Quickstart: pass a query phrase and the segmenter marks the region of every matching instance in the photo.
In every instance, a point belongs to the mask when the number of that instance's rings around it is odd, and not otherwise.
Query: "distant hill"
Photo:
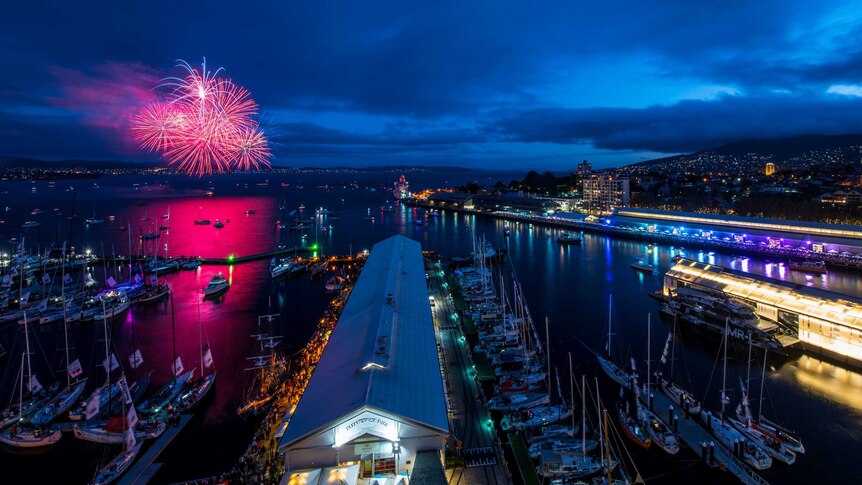
[[[847,134],[843,135],[804,135],[778,139],[738,141],[690,154],[667,157],[640,162],[623,167],[622,170],[628,172],[643,172],[654,171],[667,174],[680,172],[700,174],[732,172],[742,174],[763,171],[765,163],[772,162],[776,164],[778,170],[789,169],[799,169],[815,166],[826,168],[848,165],[856,165],[862,168],[862,134]]]

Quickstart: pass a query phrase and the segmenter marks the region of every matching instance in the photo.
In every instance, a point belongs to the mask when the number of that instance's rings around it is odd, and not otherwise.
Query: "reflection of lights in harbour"
[[[862,411],[862,374],[825,362],[809,356],[802,356],[799,361],[799,366],[793,369],[792,375],[799,384],[830,400]]]

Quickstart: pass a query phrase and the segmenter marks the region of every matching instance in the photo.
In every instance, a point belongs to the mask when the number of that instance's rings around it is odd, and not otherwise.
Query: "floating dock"
[[[767,481],[762,478],[758,473],[734,455],[722,445],[697,421],[693,417],[686,418],[682,416],[678,422],[678,434],[684,443],[704,460],[701,443],[715,442],[715,458],[723,469],[731,473],[745,485],[768,485]],[[655,413],[661,416],[666,414],[668,409],[674,404],[661,390],[655,389],[653,393],[653,409]],[[681,412],[678,406],[674,406],[675,412]]]
[[[150,481],[155,473],[162,464],[152,464],[192,418],[194,415],[182,415],[178,425],[176,426],[168,426],[164,433],[160,436],[117,482],[120,485],[143,485]]]

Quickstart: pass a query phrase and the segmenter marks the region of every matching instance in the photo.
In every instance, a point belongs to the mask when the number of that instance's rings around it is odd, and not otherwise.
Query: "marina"
[[[236,414],[250,383],[239,373],[236,378],[225,372],[225,366],[249,367],[245,358],[260,355],[244,343],[258,345],[247,336],[259,333],[259,315],[273,314],[273,327],[265,333],[281,337],[279,355],[291,355],[311,341],[317,341],[317,356],[326,340],[317,340],[315,325],[295,335],[284,330],[285,314],[313,324],[326,314],[331,297],[339,294],[357,268],[348,269],[373,244],[396,232],[423,241],[423,248],[433,249],[436,259],[428,259],[429,301],[438,343],[450,417],[447,433],[453,437],[447,443],[445,476],[468,483],[532,482],[542,476],[536,472],[550,467],[600,467],[609,455],[612,463],[624,463],[630,480],[674,471],[672,477],[734,476],[732,460],[722,448],[712,464],[731,471],[713,473],[710,463],[682,469],[677,460],[699,460],[702,451],[691,444],[704,438],[701,431],[684,429],[681,415],[677,431],[683,447],[676,455],[658,458],[655,453],[664,453],[655,440],[649,450],[638,451],[618,425],[617,389],[601,378],[598,383],[604,409],[609,410],[606,433],[613,444],[611,453],[597,453],[599,437],[592,432],[602,414],[596,411],[593,385],[588,387],[586,413],[589,436],[558,436],[538,446],[533,432],[526,431],[532,422],[519,405],[497,412],[484,404],[497,396],[500,388],[550,393],[550,400],[531,411],[537,423],[567,422],[566,426],[581,428],[580,375],[586,374],[587,381],[601,375],[601,368],[581,353],[581,339],[593,349],[601,349],[604,330],[601,325],[577,327],[577,339],[567,335],[565,328],[574,321],[607,321],[607,309],[585,305],[581,316],[574,320],[553,303],[552,294],[526,290],[517,294],[529,304],[530,313],[548,314],[551,357],[550,385],[546,378],[533,383],[513,379],[504,381],[497,368],[506,369],[507,375],[521,363],[516,356],[503,350],[521,338],[516,331],[519,319],[502,320],[483,310],[473,314],[470,308],[482,308],[499,299],[501,275],[510,306],[516,299],[511,280],[513,270],[527,288],[544,288],[547,283],[530,267],[562,264],[564,266],[581,265],[582,271],[556,273],[567,287],[585,290],[576,300],[605,299],[610,286],[603,284],[592,290],[595,274],[582,268],[596,267],[612,268],[615,298],[639,301],[638,306],[653,312],[653,335],[660,327],[660,307],[649,295],[662,292],[664,276],[676,262],[677,250],[661,244],[640,243],[632,240],[616,240],[584,231],[580,243],[563,246],[558,241],[562,234],[553,229],[443,211],[437,216],[425,216],[423,210],[401,205],[394,212],[381,212],[372,223],[365,220],[367,207],[380,207],[373,202],[374,192],[366,192],[369,199],[352,210],[331,208],[313,218],[334,217],[331,223],[319,222],[306,232],[284,230],[284,249],[279,249],[276,226],[271,239],[253,247],[241,239],[231,239],[232,248],[190,246],[195,234],[182,231],[206,231],[206,226],[187,225],[176,222],[185,212],[193,219],[201,202],[192,199],[187,210],[181,201],[171,200],[171,254],[200,254],[193,260],[205,263],[197,269],[158,274],[158,284],[170,286],[176,308],[177,355],[181,356],[186,372],[200,367],[200,349],[208,343],[219,371],[212,398],[195,407],[182,432],[176,434],[149,466],[138,465],[160,439],[146,440],[130,469],[141,475],[140,484],[149,477],[154,483],[192,479],[195,477],[249,477],[257,473],[275,477],[286,467],[277,445],[289,425],[291,405],[301,399],[302,387],[292,386],[279,388],[277,396],[293,396],[274,399],[273,405],[251,417]],[[153,386],[143,393],[145,398],[170,379],[171,345],[159,347],[152,344],[153,337],[171,342],[170,299],[168,295],[147,304],[133,298],[128,310],[119,310],[116,319],[108,320],[118,346],[117,358],[128,362],[127,357],[140,348],[147,369],[153,369]],[[770,362],[766,372],[772,390],[767,405],[775,401],[775,393],[793,393],[796,385],[786,381],[788,371],[814,385],[824,379],[800,366],[817,355],[807,353],[800,355],[794,346],[785,358],[770,347]],[[70,359],[78,357],[90,383],[81,397],[89,396],[92,386],[106,383],[98,364],[105,359],[103,321],[69,323],[69,342],[96,341],[101,351],[90,357],[79,344]],[[468,295],[454,292],[450,263],[456,263],[455,270],[476,264],[473,253],[492,258],[488,267],[513,269],[498,272],[481,289]],[[683,332],[676,344],[685,347],[689,371],[711,369],[718,338],[705,333],[702,338]],[[311,275],[316,263],[309,264],[304,276],[273,280],[270,273],[272,258],[318,258],[323,250],[329,255],[323,276]],[[765,275],[769,264],[753,256],[744,260],[733,254],[709,253],[689,249],[684,253],[696,261]],[[173,451],[209,435],[213,445],[208,453],[224,456],[222,463],[235,463],[225,468],[183,461],[182,464],[173,458]],[[240,198],[235,204],[240,215],[231,215],[219,235],[232,235],[236,224],[244,223],[248,206],[257,207],[253,219],[260,224],[264,217],[279,219],[278,196],[273,193],[270,204]],[[772,265],[772,275],[803,285],[841,290],[850,276],[835,268],[813,280],[788,268]],[[200,339],[195,295],[220,271],[231,286],[214,298],[200,301],[201,318],[209,339]],[[29,459],[33,464],[63,455],[93,460],[96,453],[69,447],[70,432],[43,454]],[[614,326],[620,326],[621,339],[644,339],[644,326],[633,326],[626,321],[644,321],[642,316],[631,316],[631,308],[615,308]],[[223,309],[242,304],[248,324],[240,331],[229,331],[212,322]],[[552,456],[543,456],[540,446],[546,450],[594,450],[586,453],[596,457],[594,462],[555,463]],[[820,455],[817,437],[810,430],[797,430],[805,438],[807,454],[791,466],[803,476],[812,456]],[[39,324],[38,339],[62,348],[62,311],[59,322]],[[703,392],[703,380],[684,385],[707,409],[715,409],[715,391]],[[18,341],[8,326],[0,333],[0,344],[15,356],[4,361],[20,364]],[[126,288],[128,259],[119,256],[107,265],[107,275],[119,274],[117,287]],[[730,372],[744,377],[744,342],[731,345]],[[292,358],[286,382],[301,384],[313,374]],[[541,320],[535,330],[530,330],[532,346],[541,354],[548,347]],[[90,271],[99,286],[105,280],[101,250],[90,252],[94,260],[88,263],[97,269]],[[53,282],[63,279],[63,271],[81,282],[80,266],[54,265]],[[761,480],[780,484],[787,464],[757,473]],[[110,233],[110,222],[94,225],[115,237],[115,247],[128,246],[128,232]],[[567,379],[567,352],[573,352],[575,390],[574,400]],[[158,212],[167,210],[151,202],[147,206],[132,204],[128,210]],[[299,194],[309,207],[321,206],[310,189]],[[651,272],[632,268],[632,261],[641,260],[655,269]],[[40,379],[50,374],[37,361],[44,361],[43,356],[33,362]],[[662,417],[663,396],[654,398],[655,416]],[[823,386],[821,399],[847,401],[845,396],[832,396]],[[234,351],[226,343],[232,339],[242,341],[241,349]],[[481,340],[491,353],[477,353],[474,348]],[[283,300],[289,294],[290,301],[305,301],[300,305],[293,303],[288,311]],[[25,241],[25,248],[40,243],[35,235]],[[764,413],[793,419],[794,412]],[[101,465],[92,460],[84,476]],[[13,364],[6,382],[16,375],[18,366]],[[219,424],[206,424],[215,411]],[[72,429],[60,419],[56,429]],[[256,255],[252,260],[235,260],[243,255]],[[218,254],[236,254],[230,265],[230,256],[214,258]],[[227,441],[215,437],[224,435],[226,429],[231,437]],[[415,218],[425,221],[421,226],[412,222]],[[149,284],[151,273],[141,279]],[[546,398],[538,397],[533,403],[542,403]],[[102,463],[117,455],[115,450]],[[208,197],[208,204],[220,200]],[[548,367],[546,362],[532,367]],[[667,318],[664,325],[674,326]]]

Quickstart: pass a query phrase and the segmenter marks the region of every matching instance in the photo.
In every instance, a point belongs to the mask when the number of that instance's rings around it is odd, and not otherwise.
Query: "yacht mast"
[[[602,423],[601,416],[601,404],[599,396],[599,387],[598,378],[595,378],[596,392],[596,400],[598,415],[599,430],[600,444],[600,449],[603,445],[603,440],[604,440]]]
[[[723,364],[723,378],[721,396],[721,418],[723,422],[725,414],[726,398],[726,371],[727,353],[727,349],[728,341],[727,343],[728,329],[728,321],[727,318],[725,323],[724,342],[724,346],[723,353],[724,351]]]
[[[19,394],[19,422],[22,421],[23,415],[23,397],[24,375],[24,360],[26,357],[27,377],[28,388],[30,386],[32,394],[32,371],[30,361],[29,332],[26,311],[24,313],[25,347],[25,353],[22,359],[21,384]]]
[[[575,423],[574,406],[574,382],[572,368],[572,361],[571,352],[569,352],[568,355],[569,372],[570,382],[570,402],[572,413],[571,412],[572,420],[572,429],[574,430]]]
[[[651,366],[650,368],[651,352],[651,313],[648,313],[648,327],[647,350],[647,359],[646,363],[647,367],[647,378],[645,395],[648,403],[649,401],[651,389],[650,386],[651,382],[650,378]]]
[[[757,420],[760,422],[762,418],[762,412],[763,392],[766,375],[765,373],[766,369],[767,358],[768,348],[764,348],[764,358],[762,371],[762,375],[760,387],[760,395],[759,399]]]
[[[61,285],[61,299],[63,307],[63,322],[65,345],[66,368],[67,380],[67,386],[71,386],[71,378],[69,368],[70,361],[67,322],[67,303],[65,299],[65,268],[66,262],[65,253],[65,242],[64,244],[62,254],[62,259],[61,264],[62,268]]]
[[[606,349],[607,355],[610,359],[611,353],[611,338],[612,334],[611,327],[612,296],[611,294],[609,297],[608,324],[608,329],[607,347]]]
[[[586,417],[585,384],[585,375],[582,375],[582,384],[581,388],[582,400],[582,423],[581,427],[582,435],[582,454],[585,460],[586,452],[585,436],[586,424]]]
[[[551,366],[550,355],[549,332],[549,320],[546,315],[545,321],[546,339],[546,343],[545,356],[547,363],[547,387],[549,394],[551,391]]]

